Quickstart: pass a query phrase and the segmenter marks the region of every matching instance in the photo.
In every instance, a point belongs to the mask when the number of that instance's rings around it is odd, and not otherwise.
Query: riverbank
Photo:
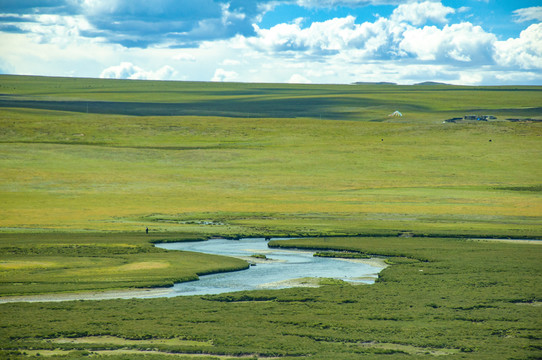
[[[542,240],[524,239],[505,239],[490,238],[486,239],[469,239],[470,241],[491,242],[511,243],[516,244],[523,244],[538,245],[542,245]]]
[[[345,261],[364,264],[383,269],[388,267],[389,265],[390,264],[386,263],[385,258],[379,257],[371,257],[373,258],[363,259],[339,258],[335,258],[335,259]]]
[[[0,304],[6,303],[27,302],[61,302],[65,301],[127,299],[139,298],[139,299],[188,295],[190,294],[177,290],[175,287],[148,288],[111,290],[107,291],[93,291],[66,293],[12,296],[0,297]],[[262,254],[266,254],[266,257],[245,256],[241,256],[234,254],[228,254],[227,256],[243,260],[253,266],[268,264],[287,263],[288,261],[280,257],[285,254],[297,253],[307,255],[312,258],[312,251],[300,250],[251,248],[242,250],[249,253]],[[257,289],[273,289],[295,287],[318,287],[322,285],[322,279],[328,279],[327,274],[319,274],[291,279],[272,281],[254,286]],[[384,258],[374,258],[365,259],[348,259],[334,258],[334,260],[347,261],[345,262],[368,265],[379,270],[373,273],[358,277],[352,279],[352,284],[359,284],[374,281],[379,271],[389,266],[385,262]],[[159,245],[166,248],[173,246],[173,243]],[[258,239],[245,239],[248,240],[260,240]],[[227,245],[231,248],[231,242]],[[182,282],[177,285],[186,284]],[[235,291],[230,288],[229,291]]]
[[[46,294],[35,295],[13,296],[0,297],[0,304],[20,302],[60,302],[69,301],[92,300],[130,299],[135,298],[144,298],[165,297],[172,293],[172,288],[137,289],[117,290],[88,292],[68,293]]]

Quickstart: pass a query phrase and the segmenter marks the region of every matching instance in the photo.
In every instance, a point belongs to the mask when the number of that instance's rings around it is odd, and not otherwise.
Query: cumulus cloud
[[[79,15],[69,16],[65,16],[53,14],[32,14],[34,15],[8,16],[0,16],[0,31],[5,32],[18,33],[25,34],[37,43],[47,43],[58,44],[62,46],[66,46],[78,41],[81,37],[81,33],[92,27],[86,20],[85,17]]]
[[[258,50],[274,52],[295,52],[296,56],[330,56],[347,53],[359,59],[397,59],[410,57],[425,61],[457,61],[465,63],[491,63],[493,47],[496,38],[493,34],[485,32],[481,27],[468,23],[446,25],[442,28],[427,26],[420,28],[410,25],[405,21],[423,21],[417,14],[420,7],[408,7],[415,10],[407,18],[406,6],[399,11],[393,13],[390,19],[380,18],[373,22],[356,23],[356,18],[350,16],[312,23],[309,27],[303,29],[299,23],[277,25],[269,29],[261,29],[256,26],[257,37],[251,38],[248,42]],[[431,19],[443,19],[450,10],[438,8],[439,12],[425,14],[423,20]]]
[[[216,38],[231,32],[230,28],[235,26],[232,21],[223,24],[223,17],[229,9],[211,0],[192,1],[188,0],[157,0],[153,1],[139,0],[87,0],[82,3],[81,11],[94,27],[94,31],[88,31],[85,35],[90,37],[99,36],[106,38],[110,42],[122,44],[127,47],[147,47],[153,44],[186,45],[202,39]]]
[[[522,77],[530,83],[542,82],[542,24],[533,22],[542,21],[541,6],[519,9],[509,14],[507,19],[516,33],[492,32],[490,25],[477,23],[473,14],[480,9],[480,2],[470,2],[468,7],[449,7],[436,0],[126,0],[0,0],[0,64],[11,72],[69,76],[72,72],[76,75],[132,79],[166,79],[233,81],[288,81],[300,83],[308,81],[342,83],[361,81],[388,81],[407,83],[429,80],[468,84],[510,82]],[[277,10],[275,15],[282,16],[285,9],[297,6],[296,10],[307,14],[306,18],[280,23],[261,22],[269,12]],[[395,5],[391,8],[358,11],[362,6]],[[311,22],[310,18],[318,18],[333,13],[333,18]],[[179,71],[164,63],[164,58],[177,65]],[[345,8],[358,16],[343,16]],[[388,16],[370,15],[385,10]],[[119,64],[119,56],[126,61]]]
[[[297,84],[307,84],[311,83],[311,81],[305,77],[301,75],[296,73],[297,74],[293,74],[288,81],[288,83]]]
[[[256,26],[257,37],[251,38],[248,42],[256,48],[267,51],[278,52],[294,51],[298,54],[327,56],[337,54],[344,50],[351,49],[363,50],[364,56],[374,55],[380,57],[379,52],[396,37],[396,33],[405,26],[390,23],[387,19],[379,19],[375,23],[367,22],[360,24],[356,24],[356,18],[352,16],[341,18],[336,18],[321,22],[314,22],[307,28],[302,28],[300,23],[290,24],[280,24],[268,29],[261,29]]]
[[[156,80],[167,80],[172,79],[176,75],[176,71],[172,67],[167,65],[162,67],[156,71],[147,71],[129,62],[123,62],[119,65],[111,66],[103,70],[99,78],[124,79]]]
[[[196,57],[194,55],[185,53],[181,53],[176,55],[172,58],[175,60],[182,61],[192,62],[196,61]]]
[[[80,29],[78,36],[90,38],[97,38],[101,41],[117,44],[130,48],[146,48],[155,46],[176,48],[181,47],[197,47],[204,41],[212,41],[220,39],[229,39],[237,35],[248,36],[254,35],[254,24],[259,22],[264,14],[281,4],[294,4],[310,8],[329,8],[339,6],[351,7],[384,4],[399,4],[399,0],[225,0],[52,0],[42,1],[22,0],[18,1],[0,0],[0,7],[4,13],[13,15],[10,23],[5,24],[0,18],[0,29],[12,32],[24,32],[26,28],[15,23],[23,21],[23,16],[34,17],[31,21],[43,25],[36,15],[76,16],[83,18],[89,26]],[[50,38],[45,37],[41,40],[45,42]]]
[[[220,64],[220,65],[229,66],[236,66],[241,64],[242,63],[238,60],[232,59],[224,59]]]
[[[237,34],[248,35],[254,34],[252,24],[263,12],[262,4],[275,2],[271,0],[236,0],[230,1],[216,0],[84,0],[13,1],[0,0],[0,7],[4,13],[11,14],[16,18],[21,19],[25,16],[45,15],[76,16],[84,17],[91,27],[79,32],[81,36],[101,39],[108,42],[125,46],[144,48],[157,45],[171,47],[197,46],[201,41],[231,38]],[[9,24],[12,30],[24,31],[21,26]],[[32,19],[39,24],[40,19]]]
[[[223,82],[234,81],[238,78],[239,74],[237,72],[233,71],[228,71],[221,68],[217,69],[216,70],[213,77],[210,81],[219,82]]]
[[[467,63],[476,64],[488,64],[493,63],[493,45],[496,40],[495,35],[486,32],[479,26],[475,26],[470,23],[461,23],[459,24],[447,25],[440,29],[434,26],[427,26],[423,28],[411,28],[406,30],[403,34],[403,39],[399,45],[400,49],[407,53],[414,55],[418,59],[426,61],[431,60],[436,60],[445,63],[450,60]]]
[[[17,14],[22,13],[45,14],[75,14],[77,11],[77,2],[69,0],[49,0],[45,1],[19,0],[0,0],[0,8],[5,13]]]
[[[447,21],[446,16],[456,12],[453,8],[444,6],[439,2],[426,1],[419,3],[416,2],[399,5],[393,12],[391,18],[392,21],[401,22],[408,22],[414,25],[422,25],[430,21],[437,23],[446,23]]]
[[[517,71],[511,70],[509,71],[503,71],[495,72],[495,78],[498,84],[518,84],[518,79],[522,79],[523,84],[535,85],[539,85],[542,81],[542,73],[539,71]]]
[[[537,6],[533,7],[525,8],[515,10],[513,13],[515,18],[514,21],[517,22],[538,21],[542,21],[542,6]]]
[[[261,29],[255,25],[256,36],[248,39],[248,43],[256,49],[271,53],[288,53],[299,59],[309,60],[316,55],[321,59],[335,57],[351,57],[351,62],[373,60],[391,60],[412,59],[436,62],[446,64],[485,65],[494,63],[494,45],[498,38],[494,34],[486,32],[482,27],[466,22],[438,27],[434,25],[419,27],[413,25],[430,21],[435,22],[446,21],[446,16],[455,11],[438,3],[427,2],[399,5],[388,19],[382,17],[373,22],[357,23],[356,18],[352,16],[336,18],[321,22],[314,22],[304,29],[300,22],[285,24],[279,24],[268,29]]]
[[[516,66],[522,69],[542,69],[542,23],[530,25],[526,30],[522,31],[519,38],[512,38],[505,41],[496,42],[496,60],[499,65],[513,67],[511,66]]]
[[[467,22],[439,25],[447,22],[447,16],[459,12],[438,2],[423,1],[399,5],[388,18],[380,17],[373,21],[358,22],[352,15],[308,24],[299,21],[279,24],[266,29],[255,26],[256,35],[245,39],[247,46],[277,61],[277,56],[285,60],[281,69],[287,69],[289,64],[304,64],[303,74],[312,73],[320,81],[332,82],[337,75],[357,81],[394,81],[400,83],[408,83],[432,80],[452,83],[475,84],[486,82],[497,83],[504,78],[495,76],[510,70],[517,72],[517,67],[528,70],[542,66],[542,24],[532,25],[517,38],[499,42],[497,36],[480,26]],[[301,83],[305,77],[292,69],[288,80]],[[464,12],[468,9],[459,9]]]
[[[347,6],[349,7],[375,5],[393,5],[400,4],[405,1],[397,0],[297,0],[296,2],[298,5],[310,8],[330,8],[338,6]]]

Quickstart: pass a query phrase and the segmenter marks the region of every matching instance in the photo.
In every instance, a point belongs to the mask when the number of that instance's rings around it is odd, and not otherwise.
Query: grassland
[[[466,87],[442,86],[219,84],[0,76],[0,296],[165,286],[173,282],[194,279],[198,274],[244,268],[246,263],[233,259],[159,250],[150,242],[198,239],[216,236],[285,235],[311,237],[288,244],[297,247],[354,251],[387,256],[393,265],[383,271],[377,284],[370,286],[330,285],[315,289],[294,289],[168,299],[92,301],[32,304],[0,304],[0,357],[22,359],[38,355],[74,359],[93,354],[105,358],[172,358],[172,354],[220,356],[269,356],[332,359],[433,357],[437,355],[461,359],[524,359],[541,357],[540,245],[472,241],[468,238],[542,238],[542,121],[542,87]],[[495,121],[442,123],[447,119],[473,113],[495,115]],[[386,116],[397,109],[405,115],[399,119]]]
[[[23,108],[3,107],[0,122],[0,192],[4,205],[0,220],[3,231],[36,230],[80,230],[135,231],[151,225],[151,230],[201,232],[206,234],[281,233],[312,234],[328,233],[347,234],[409,231],[443,234],[496,235],[524,237],[540,235],[542,157],[540,143],[542,123],[524,122],[511,123],[501,119],[508,117],[540,117],[541,88],[494,88],[367,86],[323,86],[147,82],[13,77],[2,76],[0,106],[14,106],[20,97],[27,100]],[[128,101],[200,109],[219,108],[212,116],[137,116],[117,115],[130,107]],[[43,101],[63,103],[107,100],[113,114],[37,109],[29,105]],[[476,111],[497,115],[500,121],[443,125],[443,119]],[[236,109],[236,114],[218,116],[223,102]],[[397,108],[406,115],[399,119],[386,116]],[[284,108],[291,117],[272,117]]]
[[[184,241],[188,239],[195,239],[194,235],[180,234],[158,234],[151,235],[127,233],[80,233],[74,234],[56,233],[26,234],[2,234],[0,242],[0,273],[2,277],[0,283],[0,295],[28,295],[49,293],[102,291],[113,289],[130,289],[164,287],[172,286],[176,282],[197,280],[198,276],[216,272],[241,270],[248,268],[247,263],[239,259],[185,252],[169,252],[152,246],[151,241]]]

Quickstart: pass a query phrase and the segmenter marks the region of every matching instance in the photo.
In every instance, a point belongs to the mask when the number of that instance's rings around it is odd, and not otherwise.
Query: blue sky
[[[393,82],[404,84],[432,81],[470,85],[542,84],[542,8],[540,1],[446,0],[152,0],[0,0],[0,73],[63,76],[167,80],[318,83]]]

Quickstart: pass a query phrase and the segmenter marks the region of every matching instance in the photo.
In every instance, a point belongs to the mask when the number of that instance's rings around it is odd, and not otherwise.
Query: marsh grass
[[[234,355],[253,354],[260,356],[349,359],[360,358],[378,359],[399,356],[432,357],[436,355],[465,359],[526,358],[538,356],[540,343],[539,305],[542,295],[538,284],[540,277],[540,245],[479,242],[456,239],[386,237],[298,239],[272,243],[273,246],[337,250],[349,249],[365,253],[389,256],[394,264],[382,271],[375,285],[357,286],[322,279],[323,287],[252,291],[215,295],[161,299],[29,304],[2,304],[0,314],[4,320],[0,333],[0,343],[6,355],[10,349],[56,349],[90,351],[104,349],[104,339],[117,339],[106,348],[148,349],[150,341],[160,351]],[[175,339],[194,341],[188,344],[175,343]],[[76,354],[62,353],[69,358],[77,358]],[[72,339],[60,344],[58,339]]]

